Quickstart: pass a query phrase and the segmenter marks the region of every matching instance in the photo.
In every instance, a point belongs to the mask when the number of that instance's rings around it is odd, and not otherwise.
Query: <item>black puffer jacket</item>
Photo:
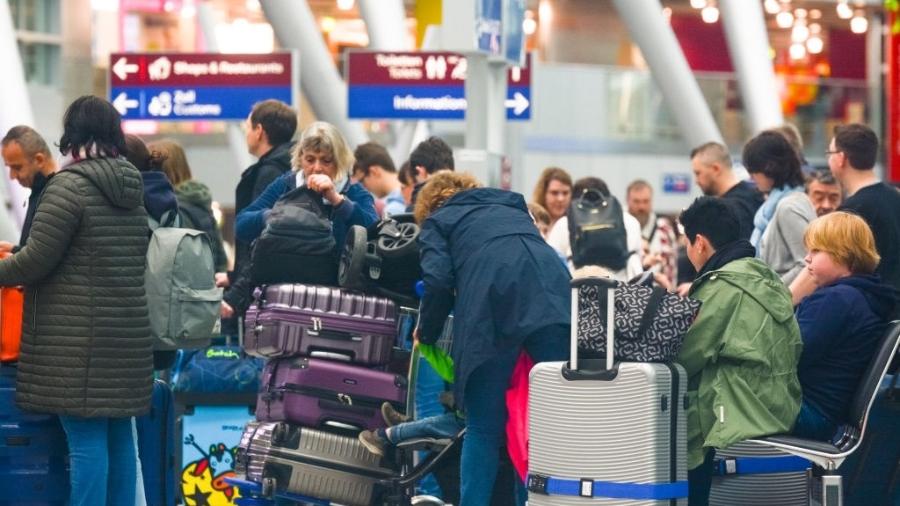
[[[29,237],[24,247],[8,259],[0,261],[0,285],[26,285],[26,295],[23,319],[23,333],[16,392],[17,403],[23,410],[82,417],[124,417],[141,415],[149,409],[152,383],[152,346],[144,284],[145,259],[148,245],[147,215],[144,209],[141,176],[135,168],[123,159],[103,158],[73,164],[52,177],[47,184],[37,209]]]

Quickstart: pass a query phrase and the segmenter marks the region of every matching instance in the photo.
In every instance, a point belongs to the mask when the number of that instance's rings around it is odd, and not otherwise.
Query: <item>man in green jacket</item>
[[[745,240],[740,240],[738,220],[726,204],[714,197],[700,197],[679,217],[688,240],[687,255],[699,274],[691,286],[690,295],[704,304],[688,333],[677,360],[687,370],[689,407],[687,411],[689,485],[691,506],[708,504],[715,450],[749,438],[790,431],[799,410],[801,390],[796,371],[802,345],[798,324],[794,317],[790,294],[776,273],[756,258],[754,248]]]

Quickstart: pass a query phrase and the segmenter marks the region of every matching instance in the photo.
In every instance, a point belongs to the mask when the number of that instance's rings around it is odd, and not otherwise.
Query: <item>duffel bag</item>
[[[174,392],[197,393],[258,393],[259,379],[264,364],[263,360],[245,355],[240,346],[225,346],[213,346],[198,350],[180,350],[172,374],[172,383]]]

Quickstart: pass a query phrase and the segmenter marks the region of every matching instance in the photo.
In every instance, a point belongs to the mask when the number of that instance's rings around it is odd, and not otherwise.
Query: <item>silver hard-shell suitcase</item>
[[[378,481],[395,476],[394,470],[389,467],[383,459],[371,453],[355,438],[291,425],[282,422],[274,423],[249,422],[244,430],[236,457],[236,472],[249,480],[261,483],[263,495],[270,496],[277,491],[284,491],[350,506],[365,506],[378,503]]]
[[[688,492],[687,480],[685,395],[687,374],[679,364],[621,362],[613,364],[614,332],[610,329],[607,336],[607,360],[578,360],[577,329],[579,286],[596,283],[607,290],[607,321],[613,321],[614,293],[615,282],[599,278],[573,280],[570,362],[540,362],[531,370],[529,386],[529,506],[586,505],[686,505]]]
[[[748,506],[805,506],[809,505],[807,471],[810,466],[808,461],[774,448],[749,442],[741,442],[724,449],[716,450],[716,460],[725,466],[724,474],[719,474],[713,477],[709,502],[710,506],[731,506],[737,504]],[[764,460],[774,459],[782,460],[781,467],[786,468],[785,472],[751,472],[745,473],[740,469],[743,463]]]

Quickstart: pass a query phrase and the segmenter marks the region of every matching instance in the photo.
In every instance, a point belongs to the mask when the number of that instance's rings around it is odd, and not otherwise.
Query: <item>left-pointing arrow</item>
[[[115,63],[112,68],[113,72],[121,80],[126,80],[129,74],[138,72],[139,68],[137,64],[129,64],[126,57],[120,57]]]
[[[117,111],[122,115],[126,115],[129,109],[133,108],[137,108],[139,105],[139,101],[135,99],[128,99],[126,92],[122,92],[114,99],[113,104]]]

